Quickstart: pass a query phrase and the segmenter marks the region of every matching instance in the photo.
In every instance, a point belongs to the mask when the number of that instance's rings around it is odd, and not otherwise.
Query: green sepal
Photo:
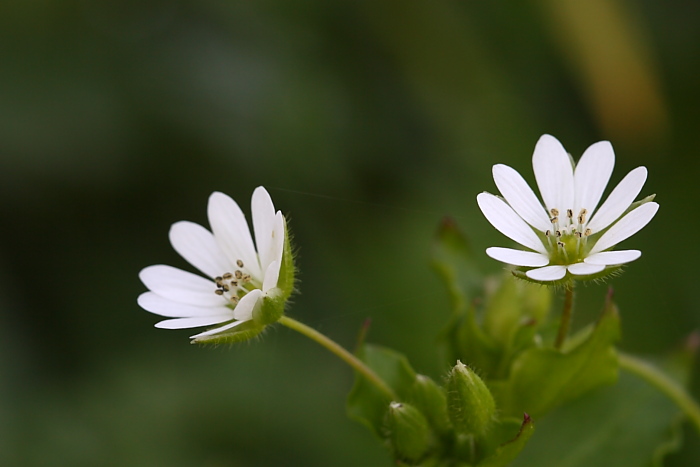
[[[191,344],[233,344],[254,338],[264,331],[265,326],[258,326],[252,320],[228,330],[217,334],[192,339]]]
[[[529,278],[526,274],[527,271],[535,268],[521,267],[514,267],[511,272],[514,276],[525,281],[536,284],[547,286],[552,286],[558,288],[568,288],[572,287],[575,281],[579,281],[583,282],[590,281],[595,281],[600,282],[619,275],[621,274],[625,265],[611,265],[613,266],[608,266],[599,273],[587,275],[573,275],[567,271],[565,277],[556,281],[539,281]]]
[[[618,369],[617,355],[613,345],[619,338],[619,318],[616,307],[609,296],[600,319],[594,329],[589,328],[581,331],[578,336],[572,337],[563,351],[552,348],[529,348],[512,361],[509,378],[504,381],[490,381],[490,386],[497,401],[501,413],[506,416],[516,416],[526,412],[538,417],[566,401],[571,400],[601,385],[614,383],[617,379]]]
[[[651,202],[655,199],[656,195],[657,194],[652,194],[638,201],[632,203],[619,218],[620,219],[633,210],[637,208],[646,203]]]
[[[391,349],[370,344],[362,344],[356,352],[357,357],[370,367],[397,395],[400,401],[407,400],[416,378],[416,374],[409,363],[405,356]],[[378,437],[382,438],[385,416],[388,405],[391,401],[387,395],[379,390],[370,382],[360,374],[356,373],[355,382],[346,402],[346,409],[349,417],[354,419],[365,425]]]
[[[292,248],[291,238],[291,234],[288,227],[288,223],[285,216],[285,237],[278,281],[277,286],[281,292],[281,296],[285,302],[290,297],[294,290],[295,284],[294,252]]]
[[[511,464],[521,452],[531,437],[534,432],[534,423],[529,415],[525,414],[519,430],[513,439],[497,447],[493,453],[477,464],[478,467],[505,467]]]
[[[259,300],[254,309],[252,314],[255,324],[262,327],[276,322],[283,316],[286,300],[283,295],[284,293],[281,288],[275,287],[264,294],[261,300]]]
[[[469,367],[458,361],[449,373],[446,386],[447,393],[448,415],[455,430],[459,433],[471,435],[481,435],[487,430],[494,420],[495,408],[495,402],[491,393],[481,378]]]
[[[435,440],[434,435],[425,416],[418,409],[407,403],[391,402],[386,413],[385,436],[391,447],[396,459],[415,464],[421,460],[433,447]]]

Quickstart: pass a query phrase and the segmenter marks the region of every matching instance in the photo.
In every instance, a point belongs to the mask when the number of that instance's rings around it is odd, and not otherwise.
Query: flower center
[[[590,228],[585,228],[588,212],[585,208],[581,209],[576,218],[572,209],[567,209],[565,217],[561,220],[559,210],[555,208],[550,209],[552,229],[545,232],[545,236],[547,239],[547,245],[550,255],[551,264],[557,264],[566,265],[581,262],[585,258],[587,239],[593,233]]]
[[[238,259],[235,264],[239,267],[233,273],[227,272],[220,276],[217,276],[214,280],[216,284],[217,288],[214,292],[218,295],[226,297],[234,306],[246,294],[257,287],[253,284],[251,275],[247,273],[242,260]]]

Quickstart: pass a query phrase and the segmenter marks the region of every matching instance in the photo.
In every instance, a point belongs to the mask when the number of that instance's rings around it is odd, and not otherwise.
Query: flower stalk
[[[569,286],[565,288],[565,292],[564,305],[559,327],[557,336],[554,345],[555,349],[561,350],[570,329],[573,314],[574,296],[574,281]]]
[[[363,362],[354,355],[326,336],[312,328],[302,323],[287,316],[282,316],[278,322],[287,327],[298,332],[316,342],[327,349],[349,365],[361,374],[391,400],[398,400],[397,395],[376,373]]]

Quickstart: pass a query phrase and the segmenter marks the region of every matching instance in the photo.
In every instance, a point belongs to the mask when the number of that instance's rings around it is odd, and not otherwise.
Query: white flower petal
[[[484,215],[493,226],[507,237],[526,247],[544,254],[546,251],[543,244],[532,229],[506,202],[492,194],[486,193],[482,193],[477,196],[478,204]]]
[[[508,203],[524,220],[537,229],[544,231],[551,228],[551,224],[547,213],[542,205],[528,184],[516,170],[508,166],[502,164],[498,164],[493,167],[493,177],[497,187],[502,195]]]
[[[229,314],[229,319],[233,319],[233,310],[225,306],[205,307],[186,304],[172,301],[160,296],[153,292],[144,292],[138,298],[138,305],[148,311],[162,316],[171,317],[200,317]]]
[[[194,339],[206,336],[217,334],[230,329],[246,322],[247,321],[234,321],[234,322],[227,324],[223,326],[206,331],[189,337],[192,339]]]
[[[596,243],[591,250],[589,256],[608,249],[628,238],[636,233],[644,227],[655,215],[659,207],[658,203],[653,202],[649,202],[638,207],[627,214],[606,231]]]
[[[262,187],[257,187],[252,195],[251,206],[252,218],[255,236],[255,241],[260,261],[261,272],[264,272],[270,263],[275,260],[276,236],[280,236],[276,230],[276,215],[273,203],[267,191]]]
[[[236,264],[239,259],[244,262],[245,267],[252,277],[258,280],[262,280],[262,274],[248,224],[243,213],[235,201],[225,194],[215,191],[209,198],[208,209],[209,222],[217,242],[232,264]]]
[[[169,233],[170,241],[174,249],[187,261],[209,277],[213,278],[221,275],[234,269],[226,256],[221,250],[212,233],[205,228],[197,224],[185,221],[181,221],[172,225]]]
[[[587,226],[595,233],[601,231],[606,228],[620,217],[629,207],[639,194],[647,178],[647,169],[644,167],[639,167],[629,172],[615,188],[598,210],[594,214]]]
[[[177,329],[199,327],[212,325],[228,321],[231,319],[230,315],[217,315],[213,316],[185,318],[180,318],[161,321],[154,326],[163,329]]]
[[[537,267],[546,266],[549,262],[549,258],[545,255],[540,253],[497,247],[491,247],[486,249],[486,254],[496,260],[509,264],[517,266]]]
[[[593,213],[599,202],[606,187],[614,168],[615,158],[612,146],[608,141],[601,141],[592,145],[586,150],[577,164],[574,173],[575,197],[575,201],[573,206],[574,216],[578,216],[581,209],[585,208],[588,212],[588,218]]]
[[[263,295],[259,289],[255,289],[244,296],[239,302],[233,310],[235,319],[240,320],[248,320],[252,319],[252,316],[255,309]]]
[[[527,277],[539,281],[554,281],[562,279],[566,273],[566,266],[558,265],[553,265],[531,270],[526,272]]]
[[[265,293],[272,288],[276,287],[279,279],[280,267],[280,261],[273,261],[269,266],[265,273],[265,275],[262,286],[262,292]]]
[[[619,251],[607,251],[593,254],[584,259],[584,262],[588,264],[606,265],[613,265],[624,264],[638,259],[641,255],[641,251],[637,250],[621,250]]]
[[[568,271],[572,274],[577,275],[589,275],[598,273],[605,269],[605,265],[601,265],[584,263],[578,263],[567,266]]]
[[[140,279],[148,289],[163,297],[173,301],[197,306],[210,307],[225,305],[228,301],[223,297],[215,294],[216,286],[213,282],[202,277],[170,266],[162,265],[155,265],[144,268],[139,274]]]
[[[538,141],[533,154],[533,169],[539,189],[548,212],[553,208],[559,209],[561,216],[565,215],[566,209],[572,209],[574,201],[574,176],[571,160],[565,149],[557,139],[549,135],[543,135]]]
[[[268,269],[272,262],[277,262],[281,264],[285,241],[286,225],[285,219],[281,211],[277,211],[274,222],[274,227],[272,235],[273,239],[272,244],[271,260]]]

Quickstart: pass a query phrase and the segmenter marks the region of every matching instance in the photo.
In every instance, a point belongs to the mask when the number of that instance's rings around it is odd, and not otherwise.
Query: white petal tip
[[[516,266],[537,267],[546,266],[549,262],[549,258],[545,255],[540,253],[497,247],[491,247],[486,249],[486,254],[490,257],[498,261]]]
[[[556,281],[564,278],[566,274],[566,267],[561,265],[553,265],[531,270],[526,272],[526,276],[534,280],[542,282]]]
[[[607,266],[612,265],[618,265],[628,263],[636,260],[640,258],[642,253],[638,250],[624,250],[620,251],[609,251],[597,253],[585,258],[584,262],[587,264],[598,265],[603,265]]]
[[[567,269],[571,274],[581,276],[585,276],[599,273],[605,269],[605,265],[601,265],[582,263],[578,263],[567,266]]]

